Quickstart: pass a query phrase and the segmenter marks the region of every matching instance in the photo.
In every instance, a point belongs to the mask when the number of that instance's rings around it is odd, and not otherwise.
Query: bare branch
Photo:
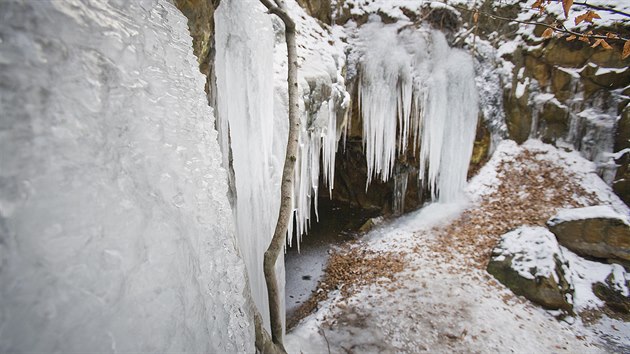
[[[298,62],[295,24],[288,13],[285,3],[281,0],[260,0],[269,12],[279,17],[285,23],[285,37],[287,49],[288,69],[287,75],[289,131],[281,183],[281,197],[279,213],[273,236],[269,246],[264,255],[263,267],[267,289],[270,313],[271,335],[275,349],[281,352],[285,352],[283,341],[283,322],[284,314],[281,310],[280,290],[275,268],[278,257],[283,248],[288,229],[288,225],[293,214],[292,202],[294,183],[294,173],[298,150],[298,142],[300,130],[298,81],[297,80]]]
[[[620,36],[617,38],[611,38],[605,35],[589,34],[577,32],[567,29],[564,25],[556,26],[539,22],[524,21],[511,18],[508,18],[492,14],[485,12],[479,11],[479,14],[495,19],[529,25],[547,27],[545,28],[550,28],[558,32],[573,35],[580,37],[585,37],[591,39],[618,40],[627,41],[628,39]],[[472,12],[476,10],[471,10],[464,7],[454,5],[452,6],[460,10]]]
[[[589,4],[586,2],[573,2],[573,5],[577,5],[593,9],[610,12],[612,13],[619,14],[625,16],[630,17],[630,13],[628,13],[615,9],[603,6]]]
[[[280,0],[274,0],[274,3],[271,2],[271,0],[260,0],[263,5],[267,8],[269,13],[278,16],[284,23],[286,29],[295,30],[295,24],[294,22],[287,12],[284,3]]]

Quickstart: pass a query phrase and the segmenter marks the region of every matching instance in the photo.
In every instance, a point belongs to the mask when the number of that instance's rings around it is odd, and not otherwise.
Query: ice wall
[[[215,12],[216,34],[215,41],[217,50],[215,63],[217,82],[217,111],[223,151],[232,153],[236,195],[234,203],[239,248],[245,261],[254,300],[266,324],[269,324],[269,310],[263,270],[264,255],[273,234],[278,215],[280,196],[279,183],[283,160],[272,154],[273,140],[279,139],[274,120],[274,94],[273,59],[274,37],[270,15],[265,13],[264,6],[257,0],[223,1]],[[284,280],[283,265],[279,269],[279,279]],[[279,263],[284,264],[281,256]],[[286,134],[284,140],[286,146]]]
[[[203,92],[204,80],[198,72],[185,19],[167,0],[101,1],[30,1],[4,0],[0,2],[0,228],[0,352],[253,352],[253,330],[243,295],[246,286],[244,266],[235,249],[233,222],[227,198],[226,174],[221,165],[213,117]]]
[[[379,177],[384,182],[391,177],[397,157],[409,151],[419,153],[419,179],[431,190],[432,199],[447,202],[460,198],[464,187],[475,136],[478,112],[478,100],[472,58],[463,51],[449,47],[443,34],[436,30],[400,28],[396,25],[383,25],[377,17],[373,16],[368,23],[358,29],[356,42],[359,71],[359,102],[363,124],[363,138],[368,170],[368,185],[371,179]],[[403,199],[405,193],[398,193]]]
[[[263,269],[264,254],[272,237],[277,219],[280,199],[280,182],[285,156],[288,132],[287,58],[283,24],[278,18],[268,13],[258,0],[223,1],[215,14],[217,51],[215,64],[218,90],[217,111],[222,148],[225,153],[224,166],[232,166],[234,170],[235,197],[234,201],[239,247],[246,263],[254,300],[263,317],[265,324],[269,324],[269,311]],[[312,208],[317,208],[317,198],[321,174],[328,188],[332,188],[334,176],[335,156],[339,135],[337,131],[337,115],[348,103],[348,96],[341,73],[344,55],[342,47],[335,47],[329,34],[293,1],[287,1],[288,10],[298,26],[299,99],[301,127],[295,173],[293,200],[294,218],[288,230],[296,230],[298,237],[307,232]],[[284,263],[282,257],[277,264],[280,286],[284,289]]]

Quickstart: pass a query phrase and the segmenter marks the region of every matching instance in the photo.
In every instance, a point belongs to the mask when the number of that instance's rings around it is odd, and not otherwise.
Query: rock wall
[[[630,94],[630,59],[622,60],[620,44],[611,40],[614,50],[607,50],[601,47],[593,48],[580,40],[568,41],[564,38],[542,39],[542,33],[546,27],[539,26],[530,31],[526,25],[512,24],[480,15],[478,34],[480,38],[494,44],[499,50],[498,66],[502,63],[510,69],[503,77],[503,100],[509,137],[520,143],[530,138],[539,138],[544,142],[563,146],[568,145],[581,152],[583,156],[598,164],[600,176],[613,186],[614,190],[626,203],[630,202],[630,188],[628,168],[628,152],[615,154],[614,162],[610,154],[620,152],[629,147],[630,131],[628,122]],[[496,6],[494,1],[485,1],[480,10],[513,19],[523,11],[518,5]],[[630,27],[621,25],[611,30],[627,37]],[[470,20],[465,26],[471,27]]]
[[[298,4],[306,10],[308,14],[325,24],[330,25],[332,24],[332,7],[331,0],[297,0]]]
[[[200,72],[207,78],[206,82],[205,91],[208,93],[211,106],[214,102],[213,101],[216,96],[214,93],[215,88],[214,69],[215,46],[214,45],[214,32],[215,26],[214,17],[214,13],[221,0],[174,0],[177,7],[188,20],[188,27],[190,34],[193,39],[193,52],[198,60]]]

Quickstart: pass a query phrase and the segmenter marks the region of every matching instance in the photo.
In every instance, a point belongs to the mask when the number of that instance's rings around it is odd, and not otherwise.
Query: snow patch
[[[501,260],[510,255],[514,256],[511,262],[511,266],[518,274],[524,278],[533,280],[537,277],[554,278],[557,280],[556,269],[556,258],[562,257],[562,253],[556,240],[554,235],[547,229],[542,227],[529,227],[523,226],[502,236],[499,244],[495,250],[501,251],[496,256],[502,256]]]
[[[605,205],[597,205],[599,206],[594,206],[579,208],[565,209],[559,210],[557,214],[548,221],[548,226],[554,226],[564,222],[596,218],[615,219],[620,221],[630,226],[628,223],[628,215],[623,215],[614,210],[611,206]]]

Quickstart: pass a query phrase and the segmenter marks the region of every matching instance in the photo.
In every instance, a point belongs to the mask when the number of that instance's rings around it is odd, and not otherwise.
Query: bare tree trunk
[[[275,265],[279,255],[283,248],[288,227],[292,213],[292,200],[294,172],[298,146],[299,130],[300,123],[299,118],[298,88],[297,77],[297,53],[295,24],[289,15],[283,0],[260,0],[267,8],[269,12],[278,16],[285,23],[285,35],[288,57],[288,75],[287,79],[288,89],[288,104],[289,132],[281,185],[281,201],[278,219],[272,240],[264,256],[264,271],[268,294],[270,313],[272,342],[284,352],[282,319],[284,315],[281,311],[279,288],[275,270]]]

